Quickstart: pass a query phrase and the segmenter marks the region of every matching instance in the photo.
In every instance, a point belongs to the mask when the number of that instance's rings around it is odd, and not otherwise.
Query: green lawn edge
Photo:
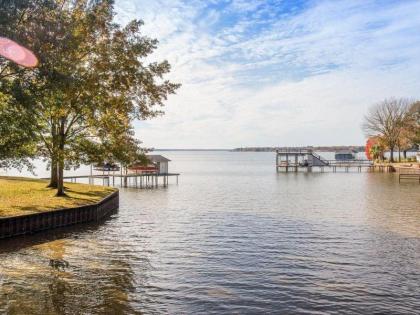
[[[48,180],[44,180],[33,178],[0,176],[0,218],[14,217],[24,215],[78,207],[98,203],[119,189],[104,186],[74,183],[65,183],[67,197],[55,197],[56,189],[47,188]]]

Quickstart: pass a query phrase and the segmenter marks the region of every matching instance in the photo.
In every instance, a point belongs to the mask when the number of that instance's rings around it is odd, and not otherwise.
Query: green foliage
[[[379,159],[383,154],[383,149],[380,145],[376,144],[370,148],[370,153],[374,160],[375,159]]]
[[[4,75],[0,79],[1,88],[4,93],[12,96],[23,110],[32,117],[32,124],[38,135],[38,155],[51,160],[52,179],[57,174],[59,193],[62,193],[62,172],[65,166],[77,166],[81,163],[99,162],[106,158],[126,165],[139,159],[144,159],[144,152],[140,147],[140,142],[134,138],[132,123],[134,119],[149,119],[161,114],[164,101],[180,86],[164,79],[164,75],[171,71],[168,61],[147,63],[144,59],[153,52],[158,42],[141,34],[142,22],[134,20],[122,27],[114,22],[113,1],[64,0],[62,1],[28,1],[27,5],[21,4],[9,7],[9,14],[0,14],[0,19],[9,21],[8,25],[2,24],[2,32],[12,35],[36,53],[40,60],[39,68],[29,71],[20,69],[6,61],[1,61]]]
[[[32,165],[29,159],[35,155],[36,151],[36,147],[34,143],[36,136],[28,123],[30,119],[25,111],[19,111],[19,106],[9,97],[0,92],[0,167],[5,168],[11,167],[20,168],[25,166],[30,170],[32,170]]]

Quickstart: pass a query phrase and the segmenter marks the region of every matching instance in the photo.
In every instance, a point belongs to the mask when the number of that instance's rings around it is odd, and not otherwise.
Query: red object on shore
[[[36,67],[38,64],[38,60],[34,53],[28,49],[7,38],[0,37],[0,55],[7,59],[8,59],[22,66],[27,67]]]
[[[371,148],[376,144],[376,140],[372,138],[369,138],[366,143],[365,150],[365,154],[368,160],[372,160],[373,158],[371,154]]]

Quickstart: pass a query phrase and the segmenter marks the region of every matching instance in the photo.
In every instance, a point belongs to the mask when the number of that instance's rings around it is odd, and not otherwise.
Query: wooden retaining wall
[[[97,221],[105,217],[115,210],[119,208],[119,192],[116,191],[98,203],[74,208],[62,209],[13,217],[0,218],[0,239],[38,232],[40,231],[82,223],[86,222]]]

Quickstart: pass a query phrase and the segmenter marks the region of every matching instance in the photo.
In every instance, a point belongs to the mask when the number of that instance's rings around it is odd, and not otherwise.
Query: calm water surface
[[[176,314],[220,313],[239,314],[420,314],[420,185],[413,183],[399,183],[393,174],[348,173],[275,174],[273,153],[193,152],[164,152],[172,161],[170,170],[182,172],[178,186],[173,179],[170,187],[150,190],[121,189],[119,212],[101,224],[92,224],[0,242],[0,313],[19,314]],[[65,259],[71,265],[64,271],[57,271],[48,266],[51,258]]]

